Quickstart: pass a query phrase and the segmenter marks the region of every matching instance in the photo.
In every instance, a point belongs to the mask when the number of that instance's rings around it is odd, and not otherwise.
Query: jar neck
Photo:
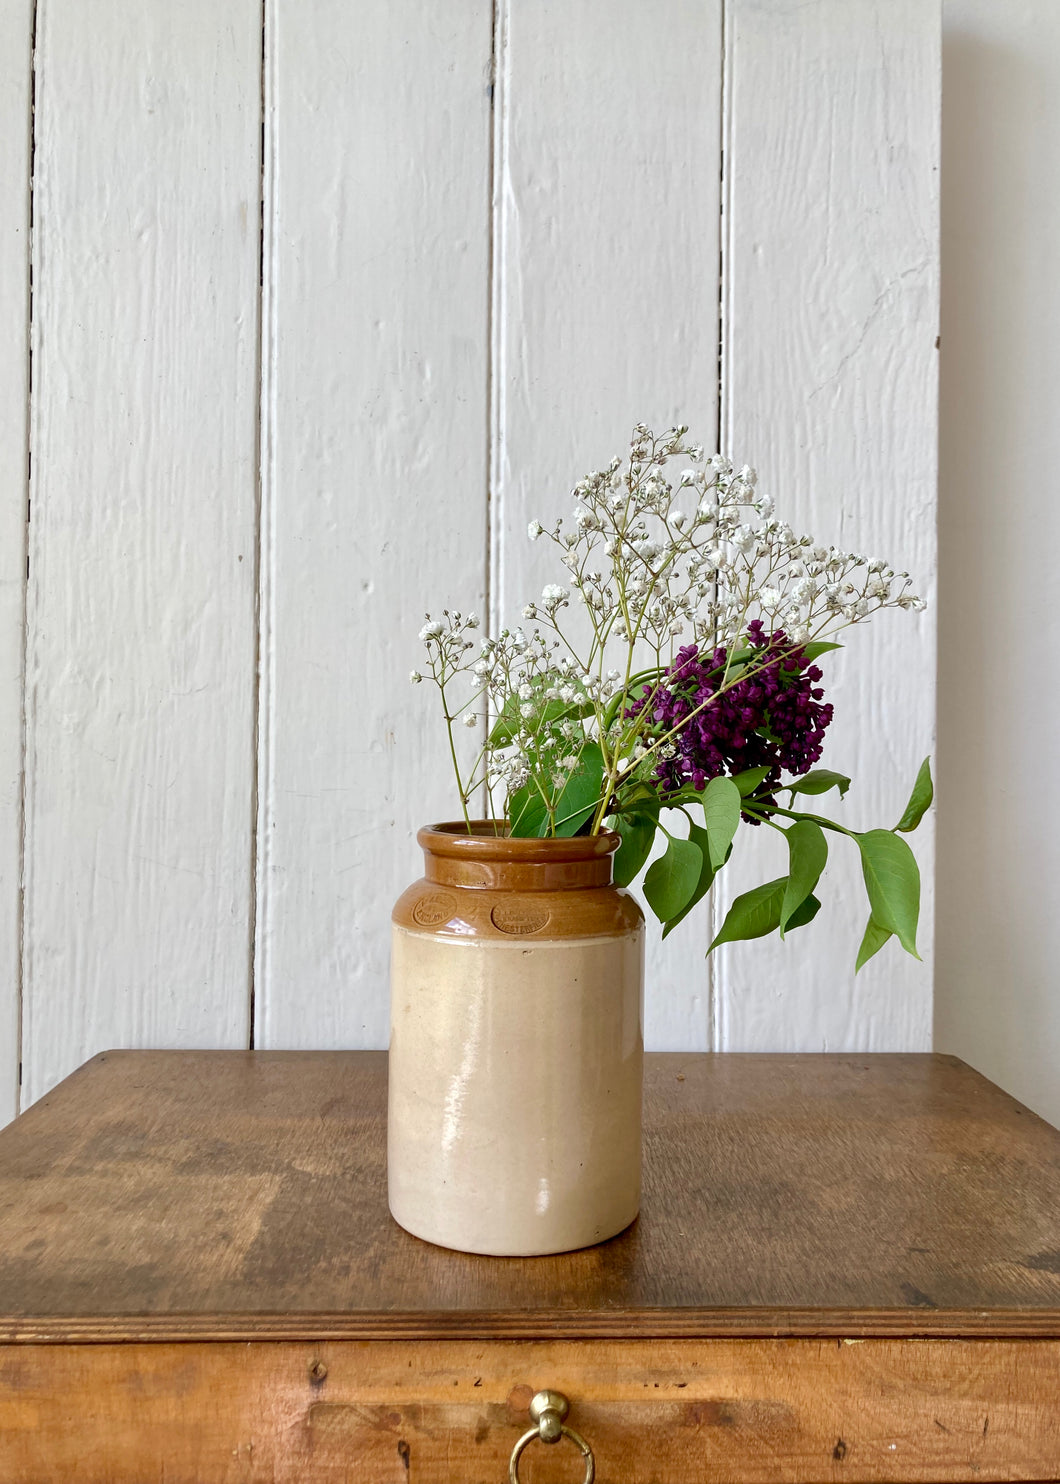
[[[607,887],[612,881],[612,856],[621,838],[610,832],[570,839],[514,839],[501,831],[506,827],[495,821],[473,821],[470,835],[462,822],[440,824],[420,830],[417,839],[425,854],[425,878],[434,883],[474,889],[511,890],[554,890]]]

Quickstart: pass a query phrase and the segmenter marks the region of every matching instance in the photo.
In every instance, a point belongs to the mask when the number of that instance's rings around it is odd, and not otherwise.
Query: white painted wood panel
[[[728,0],[727,67],[729,114],[723,405],[724,438],[735,458],[756,463],[781,515],[824,541],[882,556],[914,574],[929,603],[934,597],[935,543],[939,6],[931,0]],[[818,920],[782,944],[771,940],[727,947],[718,952],[718,1047],[736,1050],[926,1049],[931,1043],[933,826],[930,817],[912,839],[924,878],[919,965],[891,944],[854,979],[853,966],[867,914],[855,851],[833,845]],[[891,825],[900,817],[921,758],[934,750],[935,623],[932,608],[921,616],[891,613],[849,633],[849,649],[824,663],[828,696],[837,706],[823,762],[855,778],[840,818],[855,829]],[[715,905],[720,917],[734,893],[785,871],[783,842],[776,837],[741,843]]]
[[[626,451],[632,426],[643,419],[659,430],[681,421],[711,443],[716,427],[722,4],[659,0],[650,5],[587,0],[576,7],[547,0],[500,0],[496,150],[492,502],[493,624],[517,620],[522,605],[556,577],[554,553],[547,543],[528,544],[525,528],[534,516],[549,521],[569,508],[569,489],[582,475]],[[708,914],[701,913],[661,945],[657,925],[650,928],[646,992],[647,1045],[701,1050],[709,1044]]]
[[[525,525],[565,509],[573,480],[623,450],[633,422],[682,423],[758,468],[782,511],[819,535],[895,558],[933,597],[938,15],[934,0],[582,0],[470,0],[460,7],[332,0],[38,1],[30,576],[24,592],[30,0],[0,0],[0,192],[0,923],[0,1121],[15,1108],[17,1062],[23,601],[27,606],[25,915],[23,941],[24,1105],[104,1044],[314,1046],[386,1044],[389,907],[420,866],[415,827],[453,812],[453,791],[433,697],[408,685],[424,609],[480,606],[499,625],[555,575]],[[915,839],[926,881],[921,967],[890,947],[853,980],[864,911],[857,862],[830,869],[822,918],[782,946],[752,942],[703,960],[712,925],[703,911],[649,953],[646,1038],[653,1047],[889,1048],[927,1046],[931,1021],[930,823]],[[864,826],[894,821],[933,733],[934,617],[878,619],[827,672],[838,711],[825,760],[856,778],[842,817]],[[733,894],[783,866],[763,840],[743,840],[714,923]]]
[[[22,688],[24,623],[29,363],[30,172],[31,168],[32,0],[0,0],[0,202],[4,203],[0,218],[0,1125],[17,1113],[20,1045],[21,943]]]
[[[261,715],[262,772],[255,1044],[273,1047],[386,1046],[389,1026],[387,978],[390,909],[402,889],[422,872],[416,827],[455,812],[435,698],[408,684],[409,670],[423,660],[416,636],[426,609],[483,607],[485,597],[491,16],[489,0],[442,6],[378,0],[352,7],[340,0],[269,0],[266,31],[270,167],[266,173],[267,292],[264,631],[268,659]]]
[[[261,24],[258,0],[181,0],[180,5],[123,0],[39,0],[37,29],[32,464],[28,622],[24,1104],[32,1101],[89,1055],[108,1045],[238,1046],[248,1034],[254,732],[258,235]]]
[[[942,231],[943,274],[940,433],[940,733],[939,888],[935,1038],[938,1051],[960,1055],[1048,1120],[1060,1126],[1060,1010],[1056,942],[1060,903],[1060,789],[1055,740],[1060,730],[1060,692],[1053,680],[1060,643],[1058,563],[1060,520],[1054,473],[1060,463],[1060,289],[1060,7],[1048,0],[945,0]]]

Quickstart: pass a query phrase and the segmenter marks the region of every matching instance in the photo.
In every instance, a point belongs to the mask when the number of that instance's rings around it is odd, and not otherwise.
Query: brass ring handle
[[[525,1448],[536,1438],[551,1445],[566,1436],[579,1448],[585,1461],[584,1484],[595,1484],[595,1459],[591,1448],[577,1432],[565,1425],[564,1420],[569,1410],[569,1403],[564,1394],[546,1389],[535,1394],[531,1401],[529,1411],[536,1424],[515,1443],[509,1465],[509,1484],[519,1484],[518,1472],[519,1460]]]

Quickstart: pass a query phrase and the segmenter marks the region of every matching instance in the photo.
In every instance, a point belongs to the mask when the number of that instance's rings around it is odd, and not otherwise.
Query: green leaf
[[[702,804],[702,792],[696,790],[689,784],[668,795],[660,801],[661,807],[672,808],[677,808],[682,805],[691,803]]]
[[[722,928],[711,944],[708,953],[723,943],[766,936],[779,926],[782,907],[787,881],[785,877],[764,884],[737,897],[731,905]]]
[[[488,743],[491,748],[498,748],[510,744],[517,729],[517,720],[522,720],[519,716],[517,698],[510,694],[506,699],[500,713],[489,734]]]
[[[702,873],[703,856],[699,846],[692,841],[671,837],[665,853],[651,864],[645,876],[643,886],[644,895],[658,918],[664,922],[677,916],[690,901],[698,885]]]
[[[815,918],[821,906],[819,899],[811,893],[801,904],[787,923],[786,932],[807,924]]]
[[[604,763],[601,749],[597,741],[589,741],[582,747],[578,761],[556,803],[555,810],[555,836],[560,837],[573,836],[589,820],[600,801],[603,784]]]
[[[658,824],[657,814],[637,813],[615,819],[612,826],[621,836],[621,843],[613,859],[613,880],[616,885],[622,887],[629,885],[639,874],[650,853]]]
[[[634,808],[639,805],[642,811],[646,806],[649,811],[653,809],[657,812],[658,806],[658,794],[656,789],[646,782],[637,781],[633,783],[625,785],[620,794],[620,813],[631,812],[640,812]]]
[[[818,658],[825,653],[841,649],[842,645],[836,642],[824,641],[812,641],[802,646],[802,652],[807,660],[812,661]]]
[[[528,782],[509,796],[508,809],[511,836],[517,838],[543,837],[548,831],[548,814],[545,802],[532,777]]]
[[[588,741],[580,750],[579,760],[554,804],[556,837],[573,836],[591,816],[600,799],[603,783],[603,758],[598,742]],[[508,809],[511,836],[515,838],[547,837],[550,828],[548,808],[544,799],[553,797],[550,775],[537,775],[509,796]]]
[[[707,835],[709,839],[709,852],[711,863],[716,871],[724,864],[740,821],[741,797],[739,789],[731,778],[718,777],[710,780],[701,796]]]
[[[559,721],[568,718],[584,719],[594,714],[594,707],[580,682],[571,676],[564,682],[579,691],[575,701],[545,700],[544,691],[556,682],[553,676],[539,676],[529,682],[537,694],[532,698],[533,712],[526,718],[522,713],[523,700],[515,691],[509,694],[489,735],[489,747],[496,748],[509,745],[520,731],[525,730],[533,734],[545,731]]]
[[[708,837],[705,830],[694,824],[689,825],[689,838],[701,851],[703,862],[699,880],[692,896],[680,912],[665,922],[662,934],[664,939],[688,914],[703,898],[713,883],[716,873],[710,858]]]
[[[839,789],[841,797],[844,797],[851,784],[851,778],[827,769],[813,769],[791,785],[783,785],[793,793],[800,793],[810,795],[820,795],[835,787]]]
[[[906,809],[896,829],[905,832],[910,832],[916,829],[933,800],[933,786],[930,769],[930,756],[921,765]]]
[[[907,952],[918,958],[915,941],[919,911],[920,877],[916,860],[907,842],[888,830],[879,829],[855,835],[861,853],[863,873],[872,916],[879,927],[897,936]]]
[[[891,931],[882,927],[870,916],[858,954],[856,964],[856,973],[885,945],[893,935]]]
[[[736,785],[742,798],[754,793],[770,772],[769,765],[746,770],[734,776],[732,780]]]
[[[828,845],[824,832],[815,821],[800,818],[785,831],[789,854],[789,872],[779,923],[781,937],[805,901],[811,896],[827,861]]]

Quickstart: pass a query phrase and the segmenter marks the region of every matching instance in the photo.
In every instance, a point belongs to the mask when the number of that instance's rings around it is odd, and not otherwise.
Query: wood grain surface
[[[1060,1134],[955,1059],[928,1055],[832,1056],[650,1055],[646,1077],[645,1190],[640,1220],[612,1242],[555,1258],[495,1259],[447,1252],[408,1236],[387,1215],[384,1162],[386,1058],[380,1053],[114,1053],[95,1058],[0,1135],[0,1340],[655,1335],[1060,1335]]]
[[[185,0],[179,5],[53,0],[37,7],[34,143],[32,501],[27,602],[25,900],[22,1098],[25,1107],[98,1048],[113,1044],[247,1045],[249,1016],[255,645],[259,120],[261,21],[259,0]]]
[[[937,0],[847,0],[835,7],[796,0],[730,0],[725,51],[729,124],[723,307],[723,443],[738,461],[750,460],[786,518],[821,541],[879,556],[910,572],[930,607],[923,614],[888,613],[843,635],[848,647],[822,660],[827,698],[837,706],[822,762],[855,780],[845,802],[830,794],[821,810],[853,830],[892,825],[900,818],[920,763],[934,748],[936,407],[937,403],[940,8]],[[716,1049],[751,1051],[921,1050],[931,1046],[933,815],[911,839],[922,869],[921,965],[891,943],[855,979],[854,966],[868,911],[855,842],[834,837],[817,920],[786,943],[775,938],[721,948],[716,969]],[[769,830],[741,840],[714,893],[719,922],[734,896],[787,870],[785,844]]]
[[[818,1484],[822,1481],[946,1481],[1060,1478],[1060,1342],[773,1340],[368,1343],[19,1346],[0,1354],[0,1476],[7,1480],[77,1480],[79,1484],[256,1484],[309,1480],[330,1484],[500,1484],[515,1440],[530,1426],[526,1407],[535,1389],[560,1388],[571,1400],[570,1423],[594,1449],[600,1484]],[[519,1475],[524,1484],[573,1484],[583,1476],[578,1454],[568,1441],[549,1448],[536,1441],[524,1453]]]

